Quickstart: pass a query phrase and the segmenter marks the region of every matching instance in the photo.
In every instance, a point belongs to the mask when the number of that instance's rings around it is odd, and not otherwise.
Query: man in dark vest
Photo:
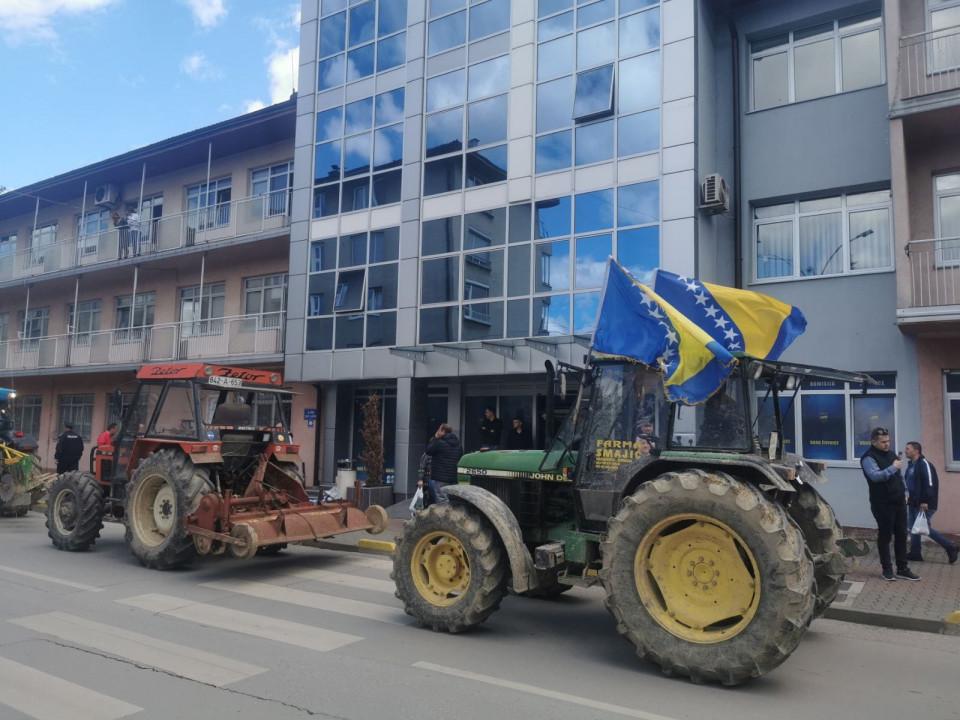
[[[55,452],[55,459],[57,463],[57,474],[78,470],[79,461],[83,454],[84,445],[82,437],[74,431],[73,425],[69,423],[64,423],[64,432],[58,436]]]
[[[907,561],[907,521],[906,490],[901,470],[904,462],[892,451],[889,431],[878,426],[871,431],[871,446],[861,458],[861,467],[868,483],[871,510],[878,526],[878,550],[884,579],[890,581],[900,579],[916,581],[921,579],[910,570]],[[890,544],[893,539],[896,564],[895,573],[890,556]]]

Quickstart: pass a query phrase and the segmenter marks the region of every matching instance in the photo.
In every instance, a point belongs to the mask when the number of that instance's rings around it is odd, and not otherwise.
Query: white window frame
[[[865,395],[859,387],[851,387],[850,383],[842,383],[843,387],[835,389],[809,389],[801,388],[793,401],[792,407],[795,425],[793,436],[795,443],[794,453],[807,459],[803,452],[804,445],[803,430],[803,407],[802,400],[804,396],[825,395],[844,395],[845,428],[845,434],[847,449],[847,460],[823,460],[816,458],[808,458],[817,462],[824,462],[827,466],[838,467],[859,467],[859,456],[854,445],[853,408],[853,399]],[[893,436],[898,442],[903,442],[899,432],[899,413],[897,392],[896,388],[868,388],[866,396],[885,396],[893,398],[893,411],[894,415]],[[755,402],[764,400],[767,391],[758,388],[755,392]],[[898,372],[874,371],[878,375],[894,375],[899,382]],[[781,393],[781,399],[792,397],[792,393]],[[773,396],[769,395],[767,402],[773,402]],[[955,395],[960,400],[960,392]]]
[[[265,197],[266,201],[263,210],[263,217],[270,217],[289,214],[289,197],[292,192],[293,182],[293,160],[285,161],[251,169],[250,174],[250,197]],[[285,178],[285,186],[276,190],[272,189],[273,180],[280,177]],[[266,191],[257,191],[256,186],[257,182],[266,182],[267,187]],[[260,173],[265,173],[265,177],[258,180],[256,176]],[[282,172],[277,170],[284,167]]]
[[[68,332],[75,336],[87,337],[100,331],[100,324],[102,317],[102,301],[98,298],[78,301],[76,309],[73,303],[69,303],[67,307]],[[76,330],[76,326],[79,322],[81,318],[86,318],[90,329],[82,330]]]
[[[960,182],[956,189],[942,191],[938,189],[937,182],[940,178],[955,177],[960,181],[960,170],[956,171],[933,174],[932,181],[934,225],[936,255],[935,262],[937,268],[960,267],[960,238],[942,237],[940,202],[942,198],[960,197]],[[956,244],[948,251],[943,248],[941,243],[945,240],[957,240]]]
[[[287,273],[275,273],[273,274],[243,278],[243,312],[246,317],[256,318],[260,327],[278,327],[280,323],[279,317],[286,311],[288,279]],[[265,291],[280,288],[282,293],[280,310],[268,312],[264,310]],[[258,311],[251,313],[247,313],[247,298],[254,293],[260,294]]]
[[[960,461],[953,461],[954,449],[952,445],[952,419],[950,409],[950,404],[951,400],[960,400],[960,392],[948,392],[947,387],[948,375],[960,375],[960,371],[954,370],[944,370],[942,374],[942,383],[944,402],[944,450],[944,468],[947,470],[960,471]]]
[[[805,28],[801,27],[786,33],[787,37],[786,43],[756,52],[750,51],[748,68],[750,108],[750,112],[758,112],[784,106],[776,105],[756,107],[754,75],[754,60],[787,52],[787,98],[786,105],[820,99],[824,97],[880,86],[886,84],[885,49],[882,17],[879,13],[870,27],[858,26],[847,28],[840,27],[841,22],[852,16],[833,19],[834,73],[834,92],[814,98],[808,98],[798,101],[796,97],[795,66],[795,48],[824,40],[824,36],[817,36],[795,40],[795,32],[802,32]],[[880,78],[878,84],[852,90],[845,90],[842,85],[842,39],[849,37],[876,31],[880,31]],[[827,24],[825,23],[814,23],[813,26]]]
[[[793,205],[792,214],[753,219],[751,238],[753,267],[752,284],[765,284],[794,281],[803,281],[846,276],[883,273],[895,271],[895,258],[892,246],[890,250],[890,264],[885,266],[856,270],[850,270],[850,246],[849,227],[850,215],[865,211],[878,210],[887,210],[891,228],[890,237],[893,244],[892,213],[892,196],[883,202],[856,205],[851,208],[848,204],[848,197],[866,194],[872,191],[866,191],[788,202],[770,203],[770,205]],[[841,213],[842,251],[842,269],[838,273],[802,275],[799,268],[800,246],[800,219],[820,215],[836,214]],[[792,267],[791,275],[759,278],[758,229],[764,225],[788,222],[793,222]],[[800,211],[800,203],[812,200],[825,200],[839,198],[841,207],[814,211]],[[752,215],[756,209],[768,206],[756,203],[751,210]]]

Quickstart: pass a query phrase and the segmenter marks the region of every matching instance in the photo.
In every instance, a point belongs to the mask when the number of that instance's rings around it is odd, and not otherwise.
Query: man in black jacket
[[[871,510],[878,526],[878,550],[882,568],[882,577],[890,582],[897,579],[912,580],[921,580],[908,568],[906,547],[907,533],[906,490],[901,471],[904,462],[892,451],[889,433],[885,428],[877,427],[871,431],[871,446],[861,458],[861,467],[868,483]],[[890,556],[890,543],[893,538],[896,563],[896,574],[893,569]]]
[[[444,502],[443,486],[457,482],[457,464],[463,453],[459,439],[448,424],[444,423],[440,425],[433,438],[426,447],[425,454],[431,457],[428,487],[435,502]]]
[[[61,474],[72,471],[76,471],[83,453],[84,446],[82,437],[74,431],[73,425],[69,423],[64,423],[64,432],[58,436],[55,452],[55,459],[57,463],[57,473]]]
[[[499,448],[503,432],[503,422],[497,417],[494,409],[490,407],[485,408],[483,417],[480,424],[480,435],[481,445],[480,450],[494,450]]]
[[[926,513],[930,531],[930,538],[945,549],[950,564],[956,563],[960,552],[954,544],[933,528],[932,519],[938,507],[938,497],[939,483],[937,470],[922,453],[920,442],[912,441],[907,443],[905,450],[909,463],[905,473],[905,478],[908,495],[908,526],[912,527],[920,512]],[[908,560],[915,561],[923,561],[921,549],[922,535],[912,535]]]

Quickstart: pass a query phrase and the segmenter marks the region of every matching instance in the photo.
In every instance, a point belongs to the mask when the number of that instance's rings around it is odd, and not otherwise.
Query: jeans
[[[932,520],[936,511],[927,509],[926,514],[928,523],[930,527],[930,538],[942,547],[949,554],[956,548],[951,542],[940,533],[933,528]],[[910,550],[910,554],[918,559],[921,555],[921,549],[922,535],[911,535]],[[909,516],[908,518],[909,528],[912,528],[915,521],[918,516],[920,511],[919,507],[910,506],[908,509]]]
[[[426,493],[429,497],[429,504],[442,503],[448,502],[443,489],[445,484],[432,479],[427,480],[427,486]]]
[[[908,531],[907,520],[907,507],[905,503],[891,503],[875,504],[871,503],[871,510],[878,526],[878,551],[882,567],[884,571],[892,570],[890,551],[890,543],[892,538],[894,545],[894,551],[897,571],[908,569],[906,554],[907,536]]]

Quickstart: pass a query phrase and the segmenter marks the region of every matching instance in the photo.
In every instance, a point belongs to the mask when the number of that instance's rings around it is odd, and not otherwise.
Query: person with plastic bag
[[[922,534],[926,534],[946,551],[949,564],[957,563],[960,550],[932,526],[932,519],[938,507],[939,480],[936,468],[923,454],[921,444],[915,441],[907,442],[905,453],[909,462],[904,474],[908,497],[908,524],[911,529],[910,551],[907,557],[910,561],[922,562]],[[926,521],[926,533],[919,534],[915,532],[923,523],[923,517]]]
[[[457,482],[457,464],[463,453],[460,441],[450,425],[443,423],[439,427],[434,436],[427,445],[425,453],[430,459],[430,467],[429,478],[426,485],[430,493],[432,502],[447,502],[443,490],[445,486]]]

